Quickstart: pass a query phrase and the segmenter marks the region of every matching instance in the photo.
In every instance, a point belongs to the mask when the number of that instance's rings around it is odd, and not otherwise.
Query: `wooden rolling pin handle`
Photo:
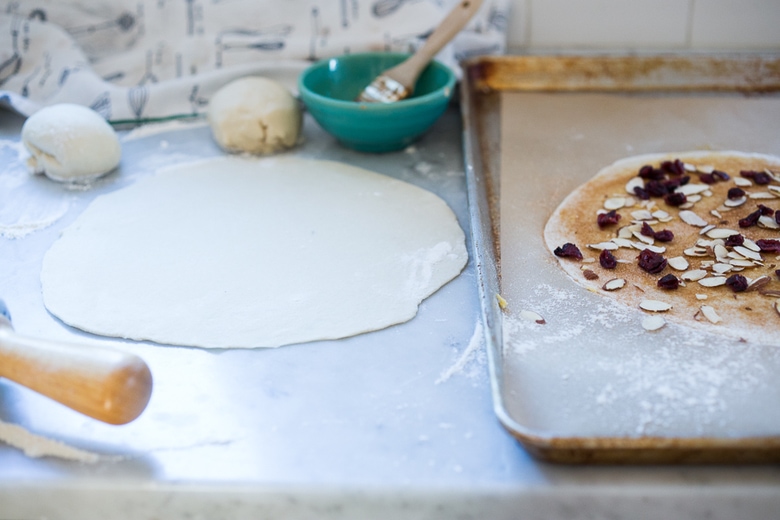
[[[60,343],[23,337],[18,335],[0,319],[0,376],[18,383],[88,416],[107,423],[116,425],[128,423],[138,417],[146,407],[152,392],[152,375],[146,363],[135,355],[101,347]]]

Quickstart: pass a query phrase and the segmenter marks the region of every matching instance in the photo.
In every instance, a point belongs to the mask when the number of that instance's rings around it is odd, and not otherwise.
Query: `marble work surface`
[[[480,324],[476,283],[473,266],[422,304],[418,316],[408,323],[350,339],[263,350],[212,351],[106,339],[84,334],[62,324],[43,308],[38,278],[43,252],[96,195],[121,188],[162,166],[220,154],[204,124],[170,124],[124,133],[122,168],[87,190],[76,190],[24,173],[18,136],[21,118],[0,111],[0,225],[22,215],[39,228],[18,238],[0,237],[0,294],[11,310],[17,332],[30,336],[112,346],[136,352],[148,362],[156,383],[150,405],[140,418],[126,426],[108,426],[80,415],[8,381],[0,380],[0,421],[21,426],[31,432],[98,455],[98,462],[69,461],[54,457],[31,458],[12,446],[0,443],[0,520],[236,519],[504,519],[645,518],[652,519],[771,519],[780,512],[780,467],[554,467],[533,460],[501,427],[494,416]],[[436,192],[451,205],[468,234],[468,216],[458,111],[453,107],[419,143],[405,151],[383,155],[361,154],[345,150],[307,118],[304,131],[306,140],[296,155],[339,160],[391,175]]]

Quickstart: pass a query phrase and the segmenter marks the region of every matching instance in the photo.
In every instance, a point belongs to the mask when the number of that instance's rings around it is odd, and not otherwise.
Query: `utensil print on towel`
[[[373,102],[392,103],[408,97],[413,93],[414,86],[420,74],[437,53],[463,28],[481,6],[483,0],[461,0],[436,28],[427,39],[424,45],[409,58],[400,64],[384,72],[375,79],[361,92],[356,101],[365,102]]]

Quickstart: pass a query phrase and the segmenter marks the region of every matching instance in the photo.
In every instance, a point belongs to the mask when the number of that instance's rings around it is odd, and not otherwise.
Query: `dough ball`
[[[32,155],[26,163],[33,173],[42,173],[56,181],[83,182],[96,178],[112,170],[118,166],[121,156],[121,147],[117,134],[104,118],[94,111],[84,106],[72,104],[58,104],[41,109],[26,120],[22,128],[22,141]]]
[[[209,103],[208,118],[214,138],[223,149],[229,152],[248,152],[254,154],[269,154],[292,147],[297,143],[300,131],[302,114],[299,103],[284,86],[270,79],[259,77],[245,77],[229,83],[216,92]]]

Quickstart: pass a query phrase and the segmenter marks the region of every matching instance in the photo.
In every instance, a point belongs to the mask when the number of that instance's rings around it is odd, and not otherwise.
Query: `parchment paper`
[[[501,93],[500,235],[502,295],[508,302],[503,329],[504,397],[508,412],[523,425],[542,435],[583,436],[744,437],[780,434],[780,411],[775,405],[780,399],[780,349],[741,343],[671,324],[652,335],[641,328],[642,311],[629,309],[583,289],[565,275],[543,243],[543,228],[550,214],[568,193],[617,159],[646,153],[698,150],[736,150],[780,155],[780,100],[776,97],[749,97],[727,94],[679,94]],[[523,309],[541,314],[547,323],[543,325],[521,318]]]

